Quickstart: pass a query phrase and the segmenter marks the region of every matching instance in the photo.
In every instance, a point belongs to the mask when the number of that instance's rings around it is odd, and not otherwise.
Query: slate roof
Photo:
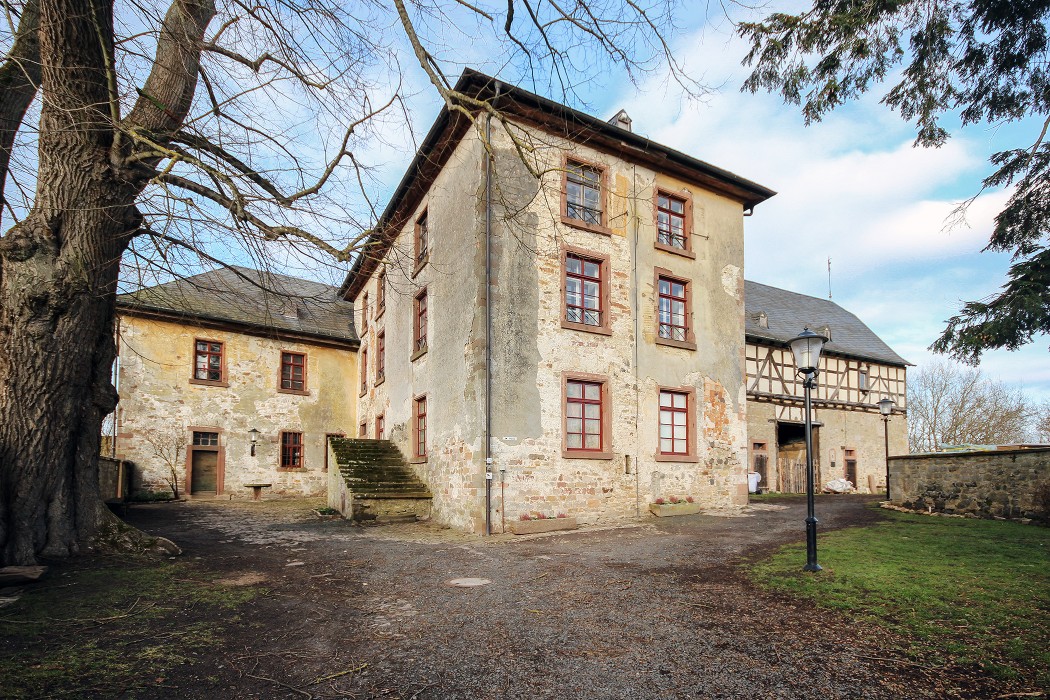
[[[312,281],[239,267],[223,268],[117,296],[117,306],[120,310],[238,325],[278,335],[282,332],[339,341],[356,346],[359,341],[353,318],[353,304],[344,300],[336,287]]]
[[[830,329],[831,341],[824,346],[827,352],[901,366],[910,364],[896,353],[856,316],[832,301],[801,294],[751,281],[745,281],[746,338],[785,343],[797,336],[806,325],[815,332],[827,325]],[[763,328],[759,321],[759,313],[766,313],[768,328]]]

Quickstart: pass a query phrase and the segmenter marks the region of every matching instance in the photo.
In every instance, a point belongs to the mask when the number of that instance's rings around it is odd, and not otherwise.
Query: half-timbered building
[[[813,395],[814,461],[818,485],[836,479],[847,479],[862,493],[885,491],[886,455],[907,453],[906,398],[907,363],[857,317],[831,301],[748,281],[746,285],[746,334],[745,363],[747,382],[748,446],[751,470],[761,475],[760,487],[770,491],[801,492],[805,485],[803,473],[805,460],[802,377],[797,374],[788,342],[806,327],[830,338],[824,349]],[[894,402],[893,413],[884,421],[877,402],[887,397]]]

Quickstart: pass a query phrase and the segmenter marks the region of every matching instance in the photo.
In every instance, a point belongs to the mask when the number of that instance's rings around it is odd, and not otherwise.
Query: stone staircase
[[[429,518],[432,494],[407,463],[399,450],[391,441],[348,438],[330,438],[329,445],[332,462],[337,466],[329,472],[329,506],[340,510],[345,517],[357,521],[396,522]]]

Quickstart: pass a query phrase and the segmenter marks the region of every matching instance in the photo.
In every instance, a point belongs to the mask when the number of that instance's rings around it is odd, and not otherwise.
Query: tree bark
[[[212,3],[175,0],[165,19],[153,72],[165,75],[147,80],[157,91],[140,111],[142,121],[120,126],[112,91],[113,5],[105,0],[41,0],[39,23],[42,104],[40,121],[38,186],[32,212],[0,240],[0,564],[31,565],[39,557],[67,557],[81,552],[115,524],[98,491],[97,465],[102,421],[118,402],[110,375],[115,352],[113,333],[114,303],[121,256],[141,222],[134,203],[150,176],[141,169],[125,168],[125,159],[135,148],[134,140],[116,143],[134,128],[166,131],[184,119],[196,81],[197,62],[203,32],[215,11]],[[167,142],[163,133],[152,140]]]

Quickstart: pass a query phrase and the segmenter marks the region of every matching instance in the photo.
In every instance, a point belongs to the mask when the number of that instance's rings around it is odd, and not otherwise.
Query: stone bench
[[[245,487],[253,489],[253,500],[256,501],[262,500],[261,499],[262,488],[269,488],[273,485],[269,483],[259,483],[255,484],[244,484]]]

